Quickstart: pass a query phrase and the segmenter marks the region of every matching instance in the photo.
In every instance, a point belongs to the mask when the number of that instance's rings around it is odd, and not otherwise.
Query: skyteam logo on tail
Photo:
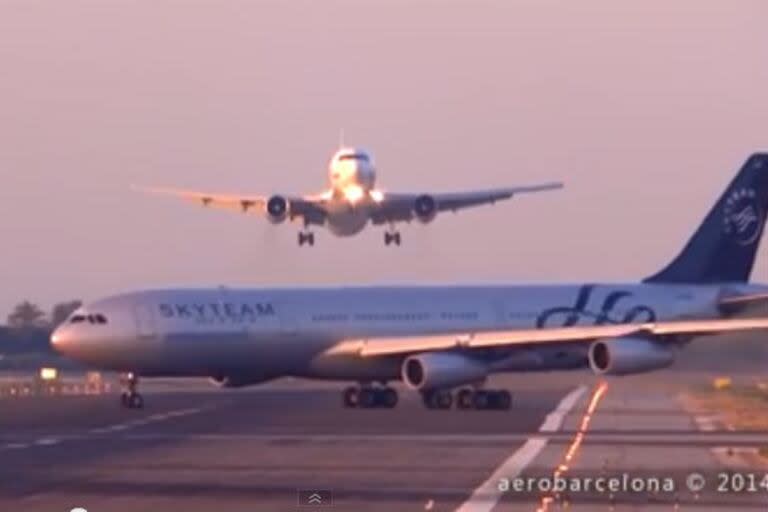
[[[761,212],[756,200],[757,195],[754,189],[742,188],[733,192],[727,200],[724,209],[724,227],[725,233],[733,237],[738,244],[746,246],[754,244],[759,237],[761,231],[763,211]]]

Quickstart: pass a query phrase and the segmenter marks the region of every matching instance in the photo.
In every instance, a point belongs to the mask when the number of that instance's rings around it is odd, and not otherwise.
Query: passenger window
[[[107,320],[105,316],[101,314],[97,314],[96,313],[95,318],[96,323],[101,324],[106,324],[107,322]]]
[[[76,315],[71,318],[70,323],[80,323],[86,320],[86,317],[82,315]]]

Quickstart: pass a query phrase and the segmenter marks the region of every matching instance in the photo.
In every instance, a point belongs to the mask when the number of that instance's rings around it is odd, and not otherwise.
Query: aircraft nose
[[[51,345],[55,351],[64,354],[68,353],[71,349],[75,341],[75,339],[70,326],[62,325],[54,330],[50,339]]]

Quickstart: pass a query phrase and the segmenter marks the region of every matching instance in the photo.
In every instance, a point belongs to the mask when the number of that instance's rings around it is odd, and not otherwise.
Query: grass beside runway
[[[711,385],[695,387],[684,394],[683,399],[692,411],[699,416],[710,416],[730,430],[743,431],[768,431],[768,383],[762,382],[747,384],[732,385],[728,378],[717,378],[712,381]],[[768,444],[758,447],[757,453],[764,459],[768,459]]]

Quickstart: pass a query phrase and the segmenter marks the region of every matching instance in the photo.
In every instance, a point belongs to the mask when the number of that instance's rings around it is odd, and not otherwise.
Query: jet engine
[[[431,195],[420,195],[415,199],[413,207],[416,216],[422,223],[427,223],[433,220],[437,213],[437,202]]]
[[[283,196],[276,195],[269,198],[267,202],[266,207],[268,218],[272,223],[277,224],[282,222],[288,217],[288,202]]]
[[[672,347],[650,339],[626,337],[595,341],[590,347],[588,355],[590,366],[597,375],[623,375],[640,373],[663,368],[672,364],[675,356]]]
[[[274,377],[262,375],[217,375],[210,377],[210,381],[216,386],[224,388],[239,388],[257,384],[258,384],[269,380]]]
[[[401,378],[406,385],[415,390],[428,390],[453,387],[474,382],[486,378],[489,369],[482,363],[459,354],[447,353],[425,353],[408,357],[403,363],[401,369]]]

